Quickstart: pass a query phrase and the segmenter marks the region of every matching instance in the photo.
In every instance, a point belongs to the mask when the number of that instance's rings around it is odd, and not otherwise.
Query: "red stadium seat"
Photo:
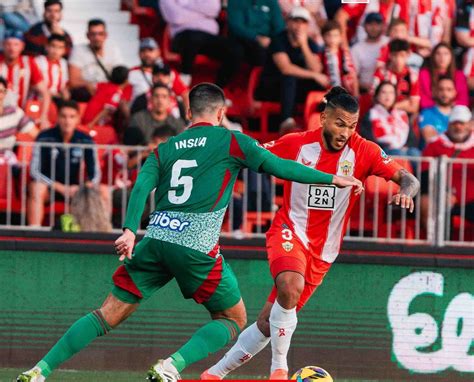
[[[323,98],[324,98],[325,92],[317,91],[312,91],[307,94],[304,109],[304,123],[308,131],[309,130],[315,130],[319,128],[319,118],[317,121],[315,116],[314,118],[313,116],[315,113],[318,118],[320,113],[317,110],[318,105],[322,102]],[[311,123],[309,122],[311,118]]]
[[[282,111],[279,102],[258,101],[254,98],[254,94],[259,82],[260,76],[262,71],[262,67],[255,67],[250,74],[247,91],[247,96],[249,107],[249,116],[259,118],[260,122],[260,132],[251,134],[261,141],[269,141],[278,137],[278,133],[273,133],[269,132],[269,114],[278,114]]]

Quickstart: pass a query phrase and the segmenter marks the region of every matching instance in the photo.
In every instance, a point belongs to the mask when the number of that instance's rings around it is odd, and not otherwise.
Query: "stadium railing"
[[[366,179],[366,190],[356,203],[347,225],[345,240],[355,241],[389,243],[424,244],[441,246],[450,245],[474,246],[474,226],[472,222],[472,203],[469,199],[468,188],[474,177],[474,160],[422,158],[394,158],[405,167],[427,183],[426,194],[415,197],[415,211],[411,214],[388,203],[398,188],[395,184],[373,176]],[[96,154],[101,172],[101,179],[97,187],[106,208],[107,218],[111,219],[113,230],[119,232],[124,221],[128,200],[133,183],[141,166],[142,160],[150,152],[149,148],[140,146],[63,144],[50,143],[18,142],[15,156],[11,155],[0,156],[0,228],[12,229],[61,229],[60,218],[62,214],[70,214],[70,196],[51,191],[45,207],[45,216],[41,227],[30,227],[27,222],[28,186],[31,181],[31,166],[34,149],[41,156],[41,147],[50,148],[54,154],[50,161],[50,172],[52,180],[56,180],[55,168],[58,150],[65,150],[66,169],[73,155],[82,159],[87,148],[93,150]],[[222,236],[243,237],[263,237],[277,210],[283,204],[283,181],[243,169],[238,178],[223,226]],[[461,180],[462,190],[459,200],[452,202],[453,188],[452,182],[453,176]],[[154,209],[153,193],[149,199],[142,221],[144,230],[149,211]],[[83,163],[79,170],[80,186],[85,184],[87,171]],[[67,183],[72,175],[66,171],[65,178]],[[37,158],[40,162],[45,158]]]

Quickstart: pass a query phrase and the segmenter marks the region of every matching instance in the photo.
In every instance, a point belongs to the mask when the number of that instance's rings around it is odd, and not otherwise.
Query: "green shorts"
[[[179,245],[146,237],[136,246],[132,260],[127,259],[124,264],[119,267],[113,276],[114,286],[112,293],[120,300],[127,303],[137,303],[147,299],[156,291],[175,278],[185,299],[193,298],[197,303],[202,304],[211,312],[218,312],[230,308],[239,302],[241,296],[237,280],[233,272],[220,253],[218,247],[207,254]]]

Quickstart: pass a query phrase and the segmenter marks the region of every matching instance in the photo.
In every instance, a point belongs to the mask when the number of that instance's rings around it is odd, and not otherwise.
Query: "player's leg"
[[[30,190],[28,199],[27,218],[28,224],[32,226],[41,226],[44,215],[44,206],[49,196],[49,189],[47,184],[39,181],[32,181],[29,186]]]
[[[223,379],[229,373],[246,363],[267,346],[270,341],[269,320],[270,313],[273,303],[267,301],[259,315],[257,321],[242,331],[238,338],[236,343],[232,347],[216,364],[201,374],[201,380],[212,380]]]
[[[206,254],[183,247],[175,246],[168,251],[176,251],[167,260],[167,267],[172,270],[185,298],[193,298],[196,302],[204,305],[210,313],[212,320],[199,328],[185,344],[168,358],[160,361],[151,368],[148,380],[157,381],[160,373],[175,376],[192,363],[196,362],[221,349],[233,338],[237,336],[246,323],[246,311],[234,273],[221,255],[216,251]]]
[[[39,382],[43,381],[60,365],[77,353],[88,346],[93,340],[106,334],[132,314],[136,309],[139,304],[129,304],[119,300],[111,294],[106,299],[100,308],[84,316],[77,320],[33,369],[20,375],[16,380],[23,382]]]

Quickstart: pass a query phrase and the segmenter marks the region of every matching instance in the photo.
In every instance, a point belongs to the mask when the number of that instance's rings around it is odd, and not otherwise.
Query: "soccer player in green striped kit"
[[[115,242],[116,251],[124,262],[113,275],[114,288],[101,307],[76,321],[34,368],[19,375],[17,382],[42,382],[61,364],[85,347],[96,338],[106,334],[132,314],[140,304],[172,279],[176,279],[185,299],[191,298],[208,309],[212,320],[199,328],[179,350],[164,360],[160,360],[149,369],[147,379],[151,381],[166,381],[179,379],[179,373],[189,365],[224,347],[246,324],[246,313],[236,278],[219,251],[218,241],[223,218],[232,194],[233,186],[240,168],[248,168],[298,182],[316,184],[333,184],[339,187],[355,186],[360,193],[363,188],[361,182],[353,178],[326,174],[294,162],[278,158],[262,147],[253,139],[241,133],[224,129],[220,125],[225,115],[225,100],[223,91],[213,84],[203,83],[194,87],[189,94],[190,104],[188,115],[193,124],[181,134],[158,146],[143,165],[130,197],[123,233]],[[155,187],[156,211],[151,215],[145,236],[133,250],[136,234],[148,195]]]

